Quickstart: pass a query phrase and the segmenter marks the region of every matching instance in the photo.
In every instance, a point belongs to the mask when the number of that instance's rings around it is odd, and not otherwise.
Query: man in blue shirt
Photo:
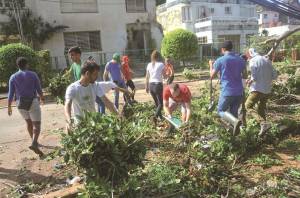
[[[28,70],[27,71],[28,63],[27,58],[21,57],[17,59],[17,64],[19,71],[14,74],[10,77],[9,83],[8,104],[8,115],[11,116],[12,114],[12,103],[15,97],[17,105],[19,112],[25,120],[27,125],[27,129],[32,140],[32,144],[28,147],[40,156],[44,154],[39,150],[38,145],[38,139],[40,134],[41,128],[41,114],[40,103],[37,97],[37,93],[43,103],[44,99],[43,93],[41,87],[40,81],[36,73]]]
[[[237,119],[238,115],[238,109],[242,101],[243,91],[242,74],[246,66],[245,61],[233,52],[232,53],[233,45],[231,41],[225,41],[222,46],[221,50],[224,56],[217,59],[214,63],[210,60],[210,78],[212,79],[219,73],[220,75],[221,91],[218,104],[218,112],[221,117],[226,121],[230,123],[234,128],[233,135],[238,135],[240,126],[242,124],[240,120]]]
[[[106,64],[105,69],[103,76],[103,78],[106,82],[106,79],[107,81],[109,74],[111,79],[118,87],[122,88],[127,89],[123,76],[121,69],[121,58],[119,54],[118,53],[114,53],[111,61]],[[115,90],[115,96],[114,100],[115,106],[118,110],[119,104],[119,91],[117,90]],[[124,101],[126,98],[127,97],[124,97]]]

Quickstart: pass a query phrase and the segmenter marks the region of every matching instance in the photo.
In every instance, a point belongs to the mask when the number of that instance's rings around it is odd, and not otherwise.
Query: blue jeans
[[[100,114],[105,114],[105,106],[102,100],[97,96],[96,98],[96,102],[98,105],[98,112],[102,113]]]
[[[238,110],[243,98],[242,96],[224,96],[220,95],[218,105],[218,113],[222,118],[223,116],[225,111],[229,110],[229,111],[233,116],[238,117]]]
[[[114,104],[117,109],[119,108],[119,91],[115,90],[114,95]],[[126,85],[124,81],[113,81],[118,87],[122,88],[127,89]]]

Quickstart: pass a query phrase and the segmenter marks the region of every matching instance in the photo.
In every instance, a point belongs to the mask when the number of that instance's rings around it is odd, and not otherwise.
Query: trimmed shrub
[[[16,43],[14,44],[10,44],[0,47],[0,84],[4,84],[7,86],[10,76],[18,70],[18,68],[16,65],[16,61],[18,57],[27,57],[29,64],[29,69],[36,72],[39,76],[43,86],[47,86],[49,82],[51,75],[50,54],[48,50],[39,51],[35,51],[30,47],[20,43]]]
[[[173,58],[178,61],[183,61],[183,62],[192,57],[196,55],[198,48],[198,43],[197,38],[195,34],[189,31],[181,29],[177,29],[166,34],[162,42],[162,46],[161,50],[162,54],[164,57],[169,56]]]
[[[16,65],[16,59],[19,57],[25,57],[29,60],[30,69],[36,71],[36,67],[38,64],[38,56],[33,49],[25,45],[19,43],[17,44],[9,44],[1,47],[0,50],[0,78],[1,83],[8,83],[8,81],[11,75],[18,70],[17,66]]]

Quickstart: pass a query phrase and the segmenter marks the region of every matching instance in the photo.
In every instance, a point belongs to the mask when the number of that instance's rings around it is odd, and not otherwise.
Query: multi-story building
[[[277,35],[277,36],[281,35],[287,31],[288,31],[300,25],[300,20],[299,20],[286,16],[275,11],[270,10],[265,8],[263,8],[258,12],[259,24],[259,30],[261,34],[264,30],[265,31],[267,32],[269,36]],[[288,3],[293,7],[300,10],[300,1],[298,0],[282,0],[286,3]]]
[[[54,22],[58,25],[63,25],[68,27],[64,31],[56,33],[42,45],[42,49],[49,49],[56,65],[60,67],[65,67],[66,65],[64,54],[69,47],[77,45],[81,47],[84,53],[94,54],[99,61],[103,62],[111,58],[113,52],[122,52],[126,50],[142,50],[155,47],[159,48],[162,37],[162,32],[160,26],[156,21],[156,6],[154,0],[63,0],[25,0],[25,7],[31,10],[35,16],[40,16],[46,21],[51,23]],[[6,0],[0,0],[0,6],[4,9],[7,7]],[[4,15],[0,15],[0,21],[4,22],[9,19]]]
[[[256,5],[246,0],[167,0],[166,3],[157,8],[157,13],[158,21],[162,24],[164,32],[168,32],[177,28],[181,28],[189,30],[193,32],[197,35],[200,44],[213,46],[214,48],[218,48],[220,43],[225,40],[229,39],[233,41],[235,45],[235,51],[240,51],[247,45],[247,38],[251,35],[258,34],[258,26],[256,10]]]

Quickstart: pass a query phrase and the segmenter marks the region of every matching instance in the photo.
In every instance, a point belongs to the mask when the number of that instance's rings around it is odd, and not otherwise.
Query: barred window
[[[0,8],[10,8],[11,6],[10,5],[10,1],[12,0],[0,0]],[[25,0],[20,0],[16,2],[20,3],[19,4],[21,8],[24,8],[25,6]]]
[[[102,50],[101,44],[101,40],[100,31],[91,31],[89,32],[65,32],[64,34],[64,38],[65,46],[68,50],[71,47],[75,46],[79,46],[83,52],[100,51]]]
[[[146,1],[144,0],[126,0],[126,11],[129,12],[145,12],[146,10]]]
[[[198,39],[198,43],[201,44],[207,44],[208,42],[208,40],[206,36],[204,37],[199,37]]]
[[[60,0],[60,5],[61,13],[97,13],[98,11],[98,7],[97,0]]]

